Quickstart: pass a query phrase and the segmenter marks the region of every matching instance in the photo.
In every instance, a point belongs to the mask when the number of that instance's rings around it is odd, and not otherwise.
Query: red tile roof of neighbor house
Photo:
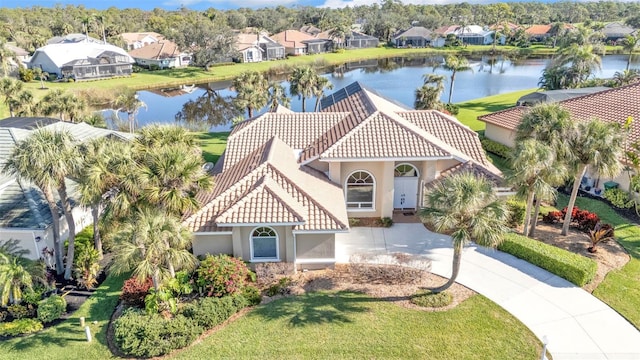
[[[272,39],[286,47],[291,48],[302,48],[306,47],[306,44],[302,43],[304,41],[317,39],[315,37],[309,34],[296,30],[287,30],[271,36]]]
[[[544,25],[533,25],[526,29],[525,32],[529,35],[533,36],[538,35],[544,35],[548,34],[552,27],[552,24],[546,24]],[[576,28],[573,25],[569,24],[564,24],[564,29],[572,29]]]
[[[135,58],[142,59],[150,59],[157,60],[177,57],[180,53],[180,52],[176,44],[167,40],[163,40],[156,43],[153,43],[130,51],[129,55]]]
[[[569,111],[573,119],[580,120],[588,120],[593,118],[597,118],[605,122],[623,125],[628,117],[631,116],[636,120],[632,123],[629,139],[632,143],[640,140],[640,81],[633,84],[566,100],[558,102],[558,104]],[[522,117],[531,107],[518,106],[478,117],[479,120],[494,125],[511,130],[515,130]]]

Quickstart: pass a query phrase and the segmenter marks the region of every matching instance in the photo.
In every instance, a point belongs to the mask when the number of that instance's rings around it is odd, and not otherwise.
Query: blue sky
[[[36,6],[51,7],[57,4],[62,4],[83,5],[88,8],[103,9],[113,6],[120,8],[137,8],[148,10],[159,7],[168,10],[173,10],[178,9],[182,5],[195,10],[203,10],[211,7],[219,9],[229,9],[241,7],[250,7],[254,8],[267,7],[272,7],[278,5],[290,6],[295,5],[323,6],[338,7],[361,5],[369,5],[380,0],[304,0],[300,1],[292,0],[180,0],[139,0],[135,1],[127,0],[0,0],[0,7],[27,7]],[[462,2],[462,0],[404,0],[403,3],[430,4],[436,4],[455,3]],[[497,2],[500,0],[466,0],[470,3],[484,3]],[[554,2],[557,0],[540,0],[543,2]]]

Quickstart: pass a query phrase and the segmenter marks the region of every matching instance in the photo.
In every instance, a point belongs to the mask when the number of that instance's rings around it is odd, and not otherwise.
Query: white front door
[[[399,209],[415,209],[417,200],[418,181],[418,177],[394,177],[394,208]]]

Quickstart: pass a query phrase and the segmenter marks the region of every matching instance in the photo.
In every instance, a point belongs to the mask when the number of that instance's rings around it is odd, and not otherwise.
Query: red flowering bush
[[[141,283],[135,277],[129,279],[125,281],[122,288],[122,292],[120,298],[126,305],[140,307],[144,307],[144,300],[150,289],[153,285],[152,280],[149,278],[145,281]]]
[[[591,212],[586,210],[582,210],[574,206],[572,212],[572,225],[583,231],[588,232],[594,229],[600,220],[597,214]],[[552,211],[542,217],[545,223],[549,223],[553,224],[555,223],[562,222],[567,212],[566,206],[562,211]]]
[[[215,256],[209,255],[201,261],[199,267],[196,271],[196,285],[200,293],[203,293],[209,296],[219,297],[241,293],[247,284],[251,273],[244,262],[240,259],[231,257],[227,255],[219,255]]]
[[[546,223],[551,223],[551,224],[560,222],[563,218],[563,213],[559,211],[550,211],[548,214],[543,216],[543,221]]]

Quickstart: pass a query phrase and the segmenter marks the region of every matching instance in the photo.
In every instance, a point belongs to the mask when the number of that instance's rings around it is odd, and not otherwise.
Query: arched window
[[[269,227],[259,227],[254,229],[251,235],[251,254],[252,260],[262,261],[279,260],[279,254],[278,237],[276,231]]]
[[[346,198],[347,208],[356,209],[374,209],[375,179],[371,174],[365,171],[355,171],[347,178],[346,187]]]
[[[394,172],[394,176],[397,177],[416,177],[418,176],[418,172],[416,168],[413,165],[409,164],[400,164],[395,168]]]

